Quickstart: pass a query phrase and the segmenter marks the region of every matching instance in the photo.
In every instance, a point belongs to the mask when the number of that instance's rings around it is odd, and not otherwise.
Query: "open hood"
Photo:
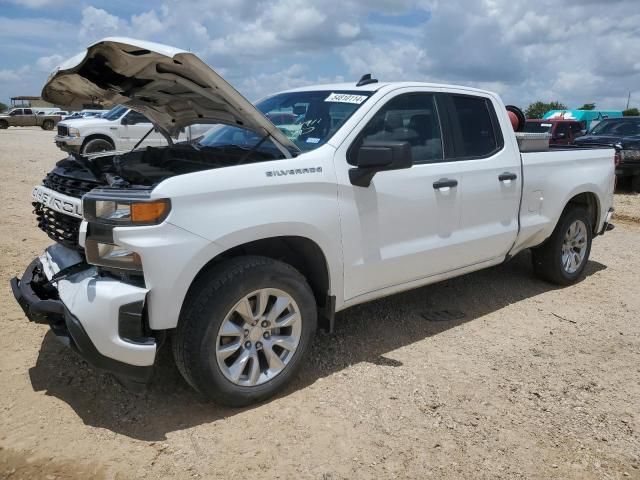
[[[175,137],[181,129],[189,125],[207,123],[219,123],[246,128],[262,135],[269,135],[276,143],[292,152],[298,151],[297,147],[272,123],[245,98],[219,75],[192,53],[160,44],[126,38],[107,38],[90,46],[86,52],[71,58],[57,68],[49,77],[43,88],[42,97],[49,102],[79,111],[85,105],[100,101],[111,104],[123,104],[146,115],[156,126],[167,134]]]

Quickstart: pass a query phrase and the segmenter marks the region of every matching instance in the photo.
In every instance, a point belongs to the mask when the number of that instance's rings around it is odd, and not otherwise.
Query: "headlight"
[[[140,200],[132,198],[106,198],[101,195],[96,197],[89,193],[83,199],[83,215],[87,221],[113,225],[125,226],[142,225],[155,225],[161,223],[168,216],[170,209],[170,203],[168,199],[154,200]]]
[[[69,127],[68,130],[68,135],[71,136],[80,137],[80,133],[79,129],[71,127]]]
[[[127,248],[115,244],[113,236],[113,227],[119,227],[149,225],[157,225],[164,221],[169,214],[171,205],[169,199],[149,200],[147,191],[98,189],[94,190],[83,197],[83,216],[89,223],[85,245],[85,251],[87,262],[93,265],[131,271],[142,272],[142,264],[140,256],[135,252]]]
[[[85,251],[87,262],[93,265],[126,270],[142,271],[142,265],[140,256],[136,253],[123,247],[107,243],[102,243],[92,239],[85,240]]]

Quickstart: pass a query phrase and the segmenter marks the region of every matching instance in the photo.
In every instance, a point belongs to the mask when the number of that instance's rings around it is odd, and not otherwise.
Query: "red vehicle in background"
[[[533,133],[548,133],[551,135],[550,140],[550,145],[566,145],[573,144],[576,138],[582,136],[585,132],[583,124],[579,121],[566,119],[527,119],[525,125],[524,132]]]

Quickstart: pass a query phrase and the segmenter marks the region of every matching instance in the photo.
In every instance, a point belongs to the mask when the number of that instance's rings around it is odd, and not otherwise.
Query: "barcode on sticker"
[[[343,103],[360,104],[364,102],[367,98],[367,96],[343,93],[331,93],[325,100],[325,102],[336,102]]]

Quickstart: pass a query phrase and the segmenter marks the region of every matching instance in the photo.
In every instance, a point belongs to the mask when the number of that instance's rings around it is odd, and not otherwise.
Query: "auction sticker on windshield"
[[[339,93],[331,93],[325,100],[325,102],[337,102],[341,103],[362,104],[367,98],[367,96],[357,95],[353,94]]]

